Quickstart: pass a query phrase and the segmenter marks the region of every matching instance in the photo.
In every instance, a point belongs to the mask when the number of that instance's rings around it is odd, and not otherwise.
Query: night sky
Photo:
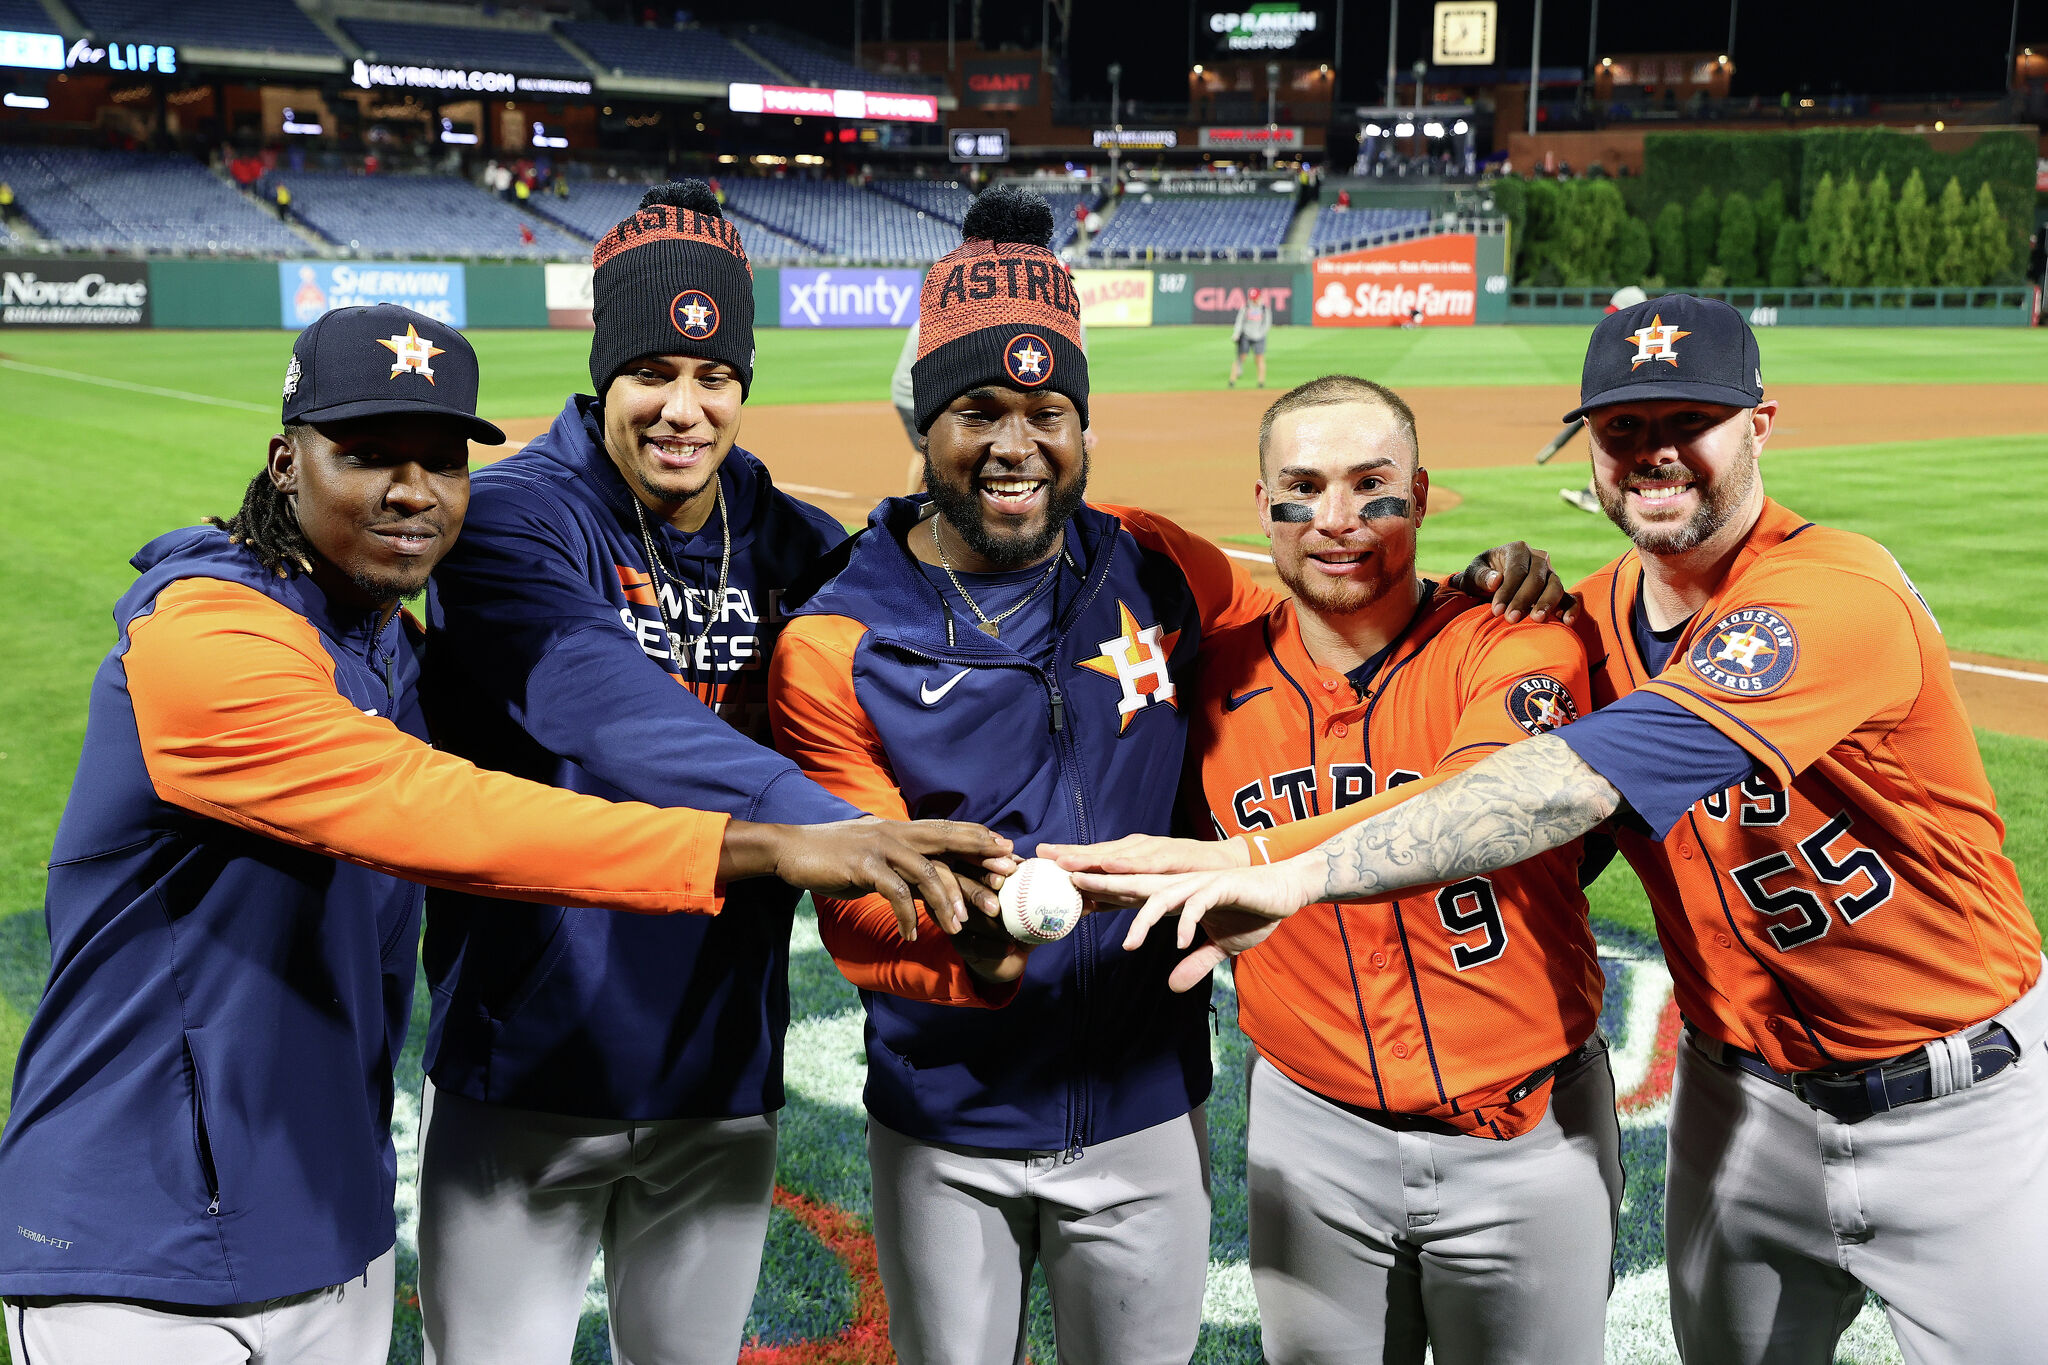
[[[1871,94],[1965,94],[2002,92],[2013,0],[1950,0],[1943,4],[1847,3],[1842,0],[1738,0],[1734,89],[1737,95],[1840,91]],[[1188,53],[1188,6],[1171,0],[1073,0],[1070,83],[1076,99],[1107,99],[1109,62],[1122,62],[1126,98],[1167,101],[1184,95]],[[1722,52],[1728,32],[1728,0],[1682,4],[1656,0],[1600,0],[1600,54],[1654,51]],[[1345,101],[1378,102],[1386,68],[1387,7],[1383,0],[1346,0],[1341,69]],[[837,44],[851,44],[853,0],[749,0],[745,11]],[[1543,60],[1549,66],[1584,66],[1588,47],[1589,0],[1544,0]],[[984,39],[1035,48],[1041,39],[1041,4],[1033,0],[982,0]],[[943,39],[946,31],[946,0],[888,0],[891,37]],[[1508,64],[1528,63],[1534,0],[1499,0],[1503,56]],[[1396,61],[1403,74],[1426,50],[1433,6],[1429,0],[1403,0]],[[2019,43],[2048,46],[2048,0],[2018,0]],[[883,0],[860,0],[866,37],[881,38]],[[729,21],[732,11],[700,5],[695,12],[708,24]],[[955,0],[959,35],[966,37],[970,0]],[[1203,0],[1204,10],[1234,7],[1231,0]],[[603,7],[623,15],[627,7],[616,0]],[[1328,15],[1336,0],[1315,0]]]

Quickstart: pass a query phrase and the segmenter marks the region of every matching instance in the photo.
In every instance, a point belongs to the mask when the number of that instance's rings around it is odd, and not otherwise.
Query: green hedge
[[[1666,203],[1689,204],[1703,188],[1710,189],[1717,200],[1738,189],[1753,201],[1760,199],[1770,184],[1779,183],[1786,202],[1802,204],[1802,157],[1807,135],[1788,131],[1764,132],[1679,132],[1646,134],[1644,141],[1644,160],[1638,214],[1652,220]]]

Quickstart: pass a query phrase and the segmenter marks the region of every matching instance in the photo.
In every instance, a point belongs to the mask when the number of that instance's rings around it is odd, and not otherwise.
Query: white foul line
[[[777,487],[786,492],[809,497],[820,497],[851,501],[867,501],[856,493],[822,487],[791,483],[777,483]]]
[[[1274,559],[1269,555],[1256,552],[1234,549],[1227,546],[1218,546],[1226,556],[1242,560],[1268,564],[1272,564]]]
[[[278,408],[235,400],[140,384],[122,380],[41,366],[6,358],[0,358],[0,366],[29,373],[122,390],[263,414],[275,413]]]

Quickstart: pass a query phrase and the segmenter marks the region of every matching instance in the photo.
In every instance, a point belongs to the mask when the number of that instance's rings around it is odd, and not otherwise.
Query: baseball
[[[1067,872],[1050,860],[1035,857],[1024,860],[1015,872],[1003,882],[999,895],[1004,929],[1014,938],[1029,945],[1053,942],[1066,936],[1080,920],[1082,901]]]

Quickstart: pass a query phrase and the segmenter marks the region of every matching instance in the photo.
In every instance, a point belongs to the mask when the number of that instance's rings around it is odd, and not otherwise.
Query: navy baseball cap
[[[456,329],[394,303],[331,309],[297,336],[284,379],[282,417],[284,423],[318,423],[381,415],[445,416],[457,419],[472,439],[484,444],[501,444],[507,439],[498,427],[476,416],[480,369],[473,348]]]
[[[1673,399],[1689,399],[1744,408],[1754,406],[1764,398],[1757,339],[1740,312],[1725,302],[1673,293],[1625,307],[1603,318],[1593,332],[1583,367],[1580,404],[1563,417],[1568,422],[1584,417],[1591,409],[1624,402]]]

